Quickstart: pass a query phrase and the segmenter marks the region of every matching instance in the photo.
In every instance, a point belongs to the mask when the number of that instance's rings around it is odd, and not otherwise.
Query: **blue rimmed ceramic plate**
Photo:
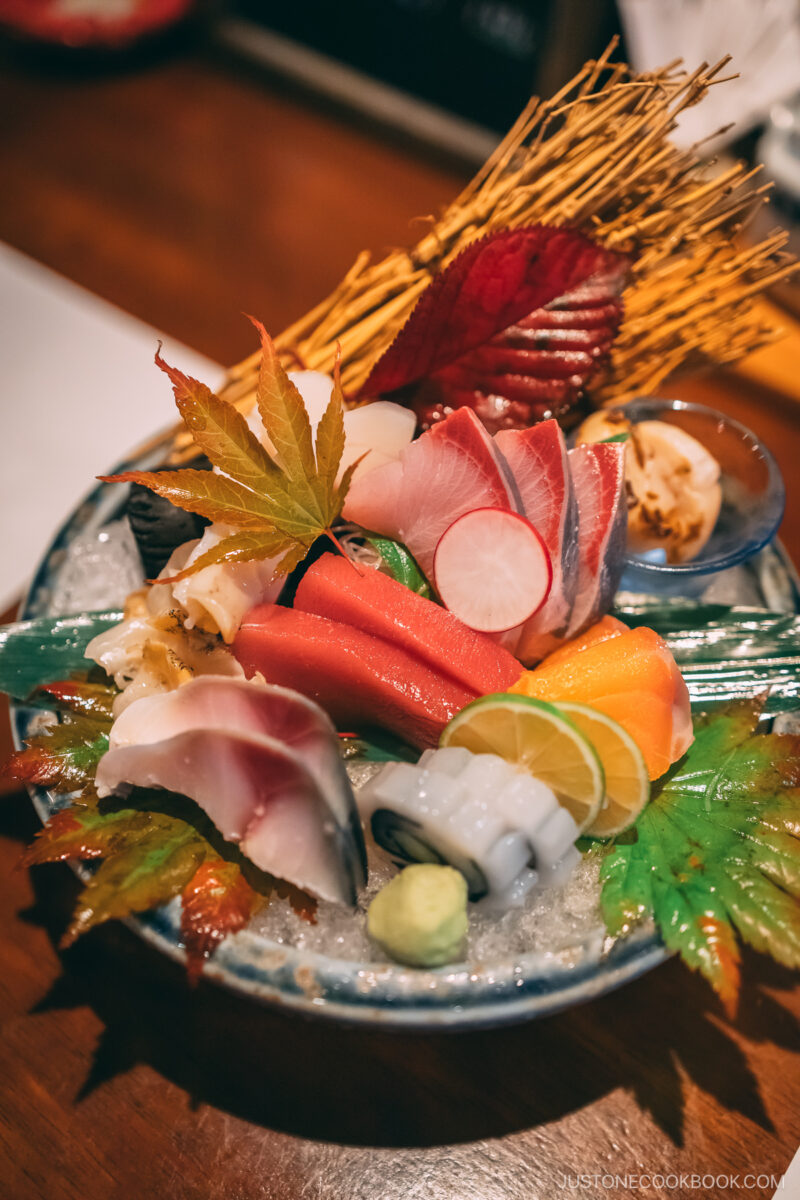
[[[274,942],[249,929],[227,939],[205,969],[205,976],[262,1002],[273,1003],[306,1014],[383,1028],[441,1030],[496,1025],[542,1016],[599,997],[660,964],[668,954],[652,927],[645,926],[616,941],[607,938],[599,917],[595,928],[576,943],[551,954],[542,951],[422,971],[387,963],[351,962]],[[66,560],[66,550],[76,538],[94,535],[119,514],[124,491],[106,485],[93,491],[61,527],[43,558],[19,617],[24,618],[46,615]],[[128,920],[130,927],[163,952],[176,959],[184,957],[179,928],[179,904],[177,900],[156,911]],[[29,734],[39,711],[16,705],[11,714],[18,747]],[[45,821],[64,801],[42,789],[30,789],[39,818]],[[163,457],[162,449],[122,464],[117,471],[151,467]]]

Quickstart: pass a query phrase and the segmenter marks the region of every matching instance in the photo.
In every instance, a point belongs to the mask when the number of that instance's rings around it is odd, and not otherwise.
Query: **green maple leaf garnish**
[[[57,792],[74,792],[93,781],[97,764],[108,748],[108,735],[111,725],[110,721],[87,716],[67,714],[61,722],[47,726],[38,734],[28,740],[26,748],[12,755],[3,769],[7,775],[23,783],[45,787]]]
[[[90,682],[84,678],[74,678],[40,686],[34,696],[65,711],[60,721],[47,725],[26,741],[26,748],[11,755],[3,770],[10,777],[24,783],[48,788],[59,793],[79,791],[93,782],[98,761],[109,747],[108,735],[111,729],[113,700],[120,693],[112,682]]]
[[[155,361],[172,381],[177,407],[197,446],[222,474],[188,468],[172,472],[131,471],[101,478],[107,482],[134,482],[146,486],[179,507],[237,529],[173,579],[178,580],[214,564],[277,558],[276,573],[285,575],[304,558],[314,541],[324,533],[332,537],[331,525],[340,514],[357,462],[347,468],[340,483],[336,483],[344,447],[343,398],[337,364],[331,398],[312,440],[311,425],[302,397],[283,369],[269,335],[258,321],[253,320],[262,340],[262,357],[257,395],[258,411],[275,453],[271,456],[249,429],[243,416],[229,403],[220,399],[206,386],[167,364],[158,352]]]
[[[666,945],[709,980],[730,1012],[735,1008],[739,984],[738,937],[788,967],[800,967],[800,737],[755,731],[764,701],[764,696],[744,701],[695,723],[695,740],[684,759],[653,789],[653,798],[636,823],[633,834],[611,847],[601,866],[602,912],[610,934],[618,936],[643,917],[652,917]]]

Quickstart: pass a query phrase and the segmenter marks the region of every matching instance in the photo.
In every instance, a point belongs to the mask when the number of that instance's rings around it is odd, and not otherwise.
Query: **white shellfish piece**
[[[213,564],[171,585],[173,597],[187,615],[185,626],[190,629],[195,626],[211,633],[219,632],[227,644],[233,641],[246,613],[254,606],[276,600],[286,578],[275,573],[280,556],[273,559],[255,560],[250,562]],[[182,567],[177,568],[168,564],[164,574],[193,565],[200,557],[217,546],[226,537],[236,532],[232,527],[213,523],[204,532],[202,537],[193,546]]]

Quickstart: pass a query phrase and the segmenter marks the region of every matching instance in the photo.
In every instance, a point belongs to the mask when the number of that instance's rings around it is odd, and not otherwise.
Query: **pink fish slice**
[[[625,446],[621,443],[582,444],[569,452],[569,464],[577,499],[579,519],[579,556],[577,593],[566,636],[574,637],[603,616],[610,608],[622,574],[626,544],[627,522],[624,483]]]
[[[142,698],[129,706],[113,725],[109,750],[98,765],[96,780],[100,795],[129,790],[131,786],[164,788],[193,798],[227,839],[239,843],[241,849],[258,867],[328,900],[352,904],[367,875],[361,828],[351,789],[338,753],[336,733],[327,715],[308,699],[287,689],[210,676],[196,678],[175,691]]]
[[[495,435],[494,441],[508,464],[521,498],[523,513],[540,535],[550,556],[553,574],[550,592],[543,606],[526,622],[501,636],[501,642],[526,663],[538,661],[557,645],[568,629],[579,584],[578,560],[579,556],[578,507],[563,433],[557,422],[551,419],[521,431],[501,431]]]
[[[442,534],[459,516],[479,508],[498,508],[508,511],[521,511],[521,503],[516,487],[505,462],[490,436],[472,410],[463,408],[447,417],[407,447],[398,460],[355,478],[345,502],[344,517],[367,529],[405,544],[427,577],[431,577],[435,549]]]

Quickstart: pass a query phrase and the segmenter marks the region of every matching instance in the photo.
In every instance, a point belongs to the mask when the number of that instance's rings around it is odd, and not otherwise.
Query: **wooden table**
[[[191,992],[176,969],[122,927],[100,928],[63,955],[56,949],[77,887],[67,867],[13,870],[37,823],[25,795],[9,793],[0,809],[0,1196],[9,1200],[140,1200],[417,1200],[554,1200],[558,1195],[771,1196],[800,1139],[797,1019],[800,993],[792,974],[748,952],[740,1016],[729,1024],[707,986],[674,961],[597,1003],[513,1029],[442,1037],[372,1036],[265,1010],[205,983]],[[238,314],[253,311],[276,331],[326,293],[360,249],[409,241],[409,216],[433,211],[451,195],[462,178],[219,63],[208,52],[192,51],[168,62],[118,76],[86,80],[4,70],[0,76],[3,182],[0,192],[0,237],[220,361],[234,362],[252,349],[252,331]],[[800,561],[800,413],[791,403],[713,378],[683,386],[680,392],[724,407],[761,433],[773,447],[787,475],[790,501],[783,536]],[[610,1176],[671,1176],[662,1185],[626,1187]],[[725,1188],[706,1177],[739,1174],[739,1187]],[[606,1177],[580,1184],[576,1175]]]

